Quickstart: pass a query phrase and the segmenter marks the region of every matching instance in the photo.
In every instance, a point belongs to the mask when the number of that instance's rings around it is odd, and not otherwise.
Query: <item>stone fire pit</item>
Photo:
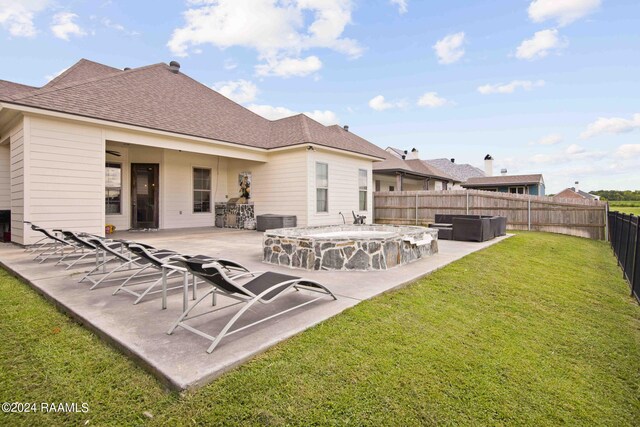
[[[311,270],[384,270],[408,263],[438,252],[437,230],[423,227],[382,225],[338,225],[330,226],[273,229],[265,231],[263,239],[263,262],[290,267]]]

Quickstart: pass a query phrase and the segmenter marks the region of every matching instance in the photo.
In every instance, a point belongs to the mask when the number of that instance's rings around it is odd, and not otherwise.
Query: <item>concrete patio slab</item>
[[[11,244],[0,244],[0,264],[24,280],[64,311],[133,358],[172,389],[183,389],[201,386],[272,346],[357,304],[361,301],[410,283],[458,259],[499,242],[509,236],[482,243],[439,241],[439,254],[397,268],[385,271],[355,272],[294,270],[262,263],[262,232],[202,228],[147,232],[118,232],[115,237],[145,242],[159,248],[165,248],[192,255],[201,254],[236,260],[251,270],[267,270],[306,277],[324,284],[339,298],[335,301],[327,297],[224,339],[211,355],[205,352],[210,342],[179,327],[171,336],[166,331],[182,312],[182,290],[178,289],[169,293],[167,310],[161,310],[160,294],[148,295],[140,304],[133,306],[133,296],[122,292],[112,296],[116,284],[105,284],[90,292],[88,283],[77,283],[83,273],[94,264],[94,258],[78,268],[66,270],[54,262],[36,263],[21,247]],[[270,305],[253,307],[244,321],[246,325],[265,313],[292,306],[313,298],[319,294],[302,291],[288,294]],[[188,323],[214,336],[236,310],[222,310],[191,319]],[[219,296],[217,308],[224,307],[235,301]],[[201,311],[211,310],[211,305],[202,303]],[[202,283],[199,292],[205,292],[210,287]]]

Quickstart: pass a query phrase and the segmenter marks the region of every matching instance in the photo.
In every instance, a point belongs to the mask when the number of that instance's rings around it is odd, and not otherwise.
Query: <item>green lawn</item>
[[[87,402],[91,410],[86,414],[0,414],[0,425],[85,425],[169,425],[461,425],[640,425],[640,308],[632,299],[606,243],[543,233],[522,233],[499,244],[454,263],[408,287],[365,302],[281,344],[198,391],[180,394],[166,392],[153,378],[84,329],[72,322],[24,285],[0,272],[0,396],[2,401],[41,402]]]
[[[610,207],[610,211],[616,211],[628,214],[633,214],[640,217],[640,202],[635,201],[633,202],[609,202]]]

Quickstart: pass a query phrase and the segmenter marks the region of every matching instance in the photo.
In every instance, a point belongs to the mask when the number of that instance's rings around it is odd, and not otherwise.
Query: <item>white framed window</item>
[[[367,170],[359,169],[359,176],[358,180],[359,188],[359,211],[366,211],[367,209],[368,180],[368,174]]]
[[[521,186],[517,186],[519,187],[510,187],[509,189],[509,193],[516,194],[525,194],[525,187]]]
[[[193,213],[207,213],[211,212],[211,169],[193,167]]]
[[[105,215],[117,215],[122,213],[122,165],[119,163],[112,163],[108,162],[105,166]]]
[[[324,163],[316,162],[316,211],[319,213],[328,212],[328,164]]]

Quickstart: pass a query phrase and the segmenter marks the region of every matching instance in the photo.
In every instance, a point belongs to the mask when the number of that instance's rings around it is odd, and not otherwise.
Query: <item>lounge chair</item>
[[[210,290],[199,298],[186,310],[182,314],[167,332],[170,336],[179,326],[212,342],[206,352],[211,353],[223,338],[318,300],[321,296],[270,315],[247,325],[231,330],[232,326],[241,318],[244,313],[257,303],[268,304],[276,300],[291,288],[298,290],[303,289],[331,296],[334,300],[337,299],[333,293],[324,286],[317,282],[302,278],[273,272],[249,272],[231,277],[226,273],[224,267],[216,262],[208,264],[198,260],[180,259],[191,273],[212,286]],[[216,336],[212,336],[187,324],[189,313],[210,295],[213,295],[213,305],[215,305],[217,293],[239,301],[229,306],[212,310],[190,317],[192,318],[240,304],[245,304],[227,323]],[[242,284],[237,280],[248,278],[246,283]]]
[[[133,304],[138,304],[147,294],[151,294],[159,292],[163,292],[163,296],[166,295],[166,291],[183,287],[181,285],[167,289],[165,285],[161,291],[152,291],[158,284],[162,283],[166,285],[166,281],[168,277],[182,272],[179,268],[174,268],[179,266],[175,259],[185,260],[194,259],[195,257],[182,255],[175,252],[163,250],[150,251],[147,247],[136,244],[129,244],[128,249],[142,261],[148,263],[138,271],[139,272],[126,279],[113,293],[115,296],[118,292],[123,291],[137,297]],[[135,291],[127,287],[133,279],[149,268],[153,268],[163,276],[154,281],[141,293]],[[232,261],[217,259],[216,261],[228,270],[232,268],[236,270],[240,269],[246,272],[248,270],[241,265]],[[200,260],[204,262],[209,262],[214,261],[214,258],[199,256]],[[163,309],[166,304],[163,297]],[[131,284],[139,285],[139,282]],[[167,266],[169,271],[167,272]]]
[[[157,253],[157,257],[172,255],[177,254],[173,251],[165,250],[158,250],[151,246],[138,242],[134,242],[126,240],[114,240],[113,243],[118,243],[120,247],[109,244],[103,239],[94,237],[87,239],[99,249],[96,255],[96,265],[79,280],[80,283],[86,280],[92,282],[91,291],[103,283],[125,280],[135,274],[138,279],[151,276],[158,276],[157,271],[146,275],[139,274],[141,269],[148,265],[149,261],[136,255],[129,251],[129,246],[134,245],[142,246],[152,252]],[[107,270],[107,266],[114,262],[118,263],[117,267]],[[123,277],[122,272],[130,275]]]

